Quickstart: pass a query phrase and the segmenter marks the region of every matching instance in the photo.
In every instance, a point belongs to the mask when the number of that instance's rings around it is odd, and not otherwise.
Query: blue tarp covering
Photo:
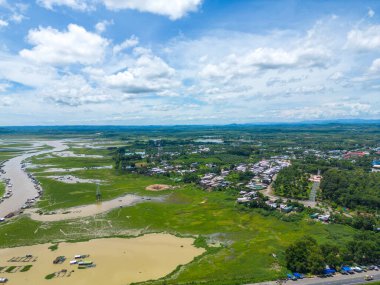
[[[345,267],[342,267],[342,270],[346,271],[350,271],[351,269],[351,268],[347,266],[343,266]]]

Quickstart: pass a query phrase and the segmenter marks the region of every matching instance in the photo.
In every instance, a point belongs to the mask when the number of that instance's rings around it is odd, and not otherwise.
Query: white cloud
[[[0,28],[8,26],[8,22],[1,19],[0,20]]]
[[[7,25],[11,23],[11,22],[19,24],[20,23],[25,19],[27,18],[25,15],[29,7],[29,5],[24,3],[19,2],[13,3],[10,5],[6,0],[2,1],[0,0],[0,7],[4,7],[5,8],[3,12],[3,22],[7,22]]]
[[[112,95],[108,91],[98,88],[91,86],[82,76],[78,75],[65,75],[57,80],[50,82],[50,84],[39,91],[40,95],[47,101],[52,102],[59,105],[74,106],[78,106],[88,104],[94,104],[105,103],[113,100]]]
[[[375,11],[373,9],[369,8],[368,11],[368,17],[372,18],[375,14]]]
[[[20,51],[20,55],[24,58],[29,59],[38,63],[57,64],[76,64],[74,63],[89,64],[96,63],[102,61],[108,42],[107,40],[96,34],[86,31],[83,27],[73,24],[69,24],[67,31],[61,32],[50,27],[37,29],[29,31],[27,39],[30,44],[35,46],[31,49],[24,49]]]
[[[175,70],[160,58],[152,54],[150,50],[135,48],[136,60],[124,70],[105,77],[105,83],[112,88],[116,88],[121,90],[125,93],[154,93],[163,92],[179,86],[180,84],[175,78]]]
[[[204,77],[232,77],[238,75],[249,75],[261,70],[285,68],[300,68],[321,67],[325,67],[328,62],[329,56],[328,52],[320,48],[302,48],[288,51],[281,48],[273,48],[261,47],[244,54],[237,55],[236,53],[230,55],[219,64],[208,64],[201,70],[200,75]]]
[[[370,69],[370,72],[379,72],[380,70],[380,58],[378,58],[376,59],[372,62]]]
[[[42,66],[38,64],[34,64],[26,61],[22,58],[18,56],[14,56],[6,54],[0,52],[0,79],[16,82],[28,86],[38,88],[46,85],[50,81],[56,78],[56,71],[52,67],[46,66]]]
[[[89,1],[85,0],[37,0],[37,3],[43,7],[49,9],[53,9],[55,5],[56,6],[67,6],[73,9],[83,11],[91,9],[91,6],[89,5]]]
[[[137,10],[141,12],[148,12],[161,15],[168,16],[172,20],[176,20],[181,18],[187,14],[187,13],[196,11],[201,4],[202,0],[146,0],[102,0],[107,8],[111,10],[132,9]]]
[[[295,108],[282,110],[277,111],[276,115],[284,120],[289,121],[305,120],[322,119],[340,119],[360,117],[365,117],[369,115],[374,115],[375,116],[379,114],[379,112],[373,109],[370,104],[358,102],[332,102],[328,103],[325,103],[318,106]]]
[[[0,83],[0,93],[3,92],[5,92],[10,86],[11,88],[11,85],[7,83]]]
[[[98,33],[102,33],[106,31],[107,27],[113,24],[113,21],[109,21],[105,20],[104,21],[98,22],[95,26],[95,28]]]
[[[25,19],[27,18],[22,14],[15,13],[11,15],[10,20],[16,23],[20,23]]]
[[[13,102],[13,99],[11,97],[7,96],[1,96],[0,99],[0,106],[5,107],[11,106]]]
[[[358,28],[356,28],[350,31],[347,36],[347,42],[348,46],[354,48],[362,50],[370,50],[379,49],[380,47],[380,25],[373,25],[362,29]]]
[[[139,44],[139,40],[136,36],[132,35],[129,39],[127,39],[120,44],[119,45],[115,45],[113,49],[113,52],[116,54],[128,48],[133,47]]]

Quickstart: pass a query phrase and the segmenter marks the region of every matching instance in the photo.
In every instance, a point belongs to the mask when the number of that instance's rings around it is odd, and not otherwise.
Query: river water
[[[34,198],[38,195],[38,191],[35,187],[33,180],[28,176],[27,172],[22,169],[22,163],[24,160],[33,156],[55,152],[62,151],[68,148],[62,141],[42,141],[34,146],[40,146],[47,145],[53,147],[53,149],[34,152],[28,152],[16,157],[12,158],[5,162],[2,168],[6,173],[1,175],[1,179],[8,179],[12,186],[13,187],[6,187],[6,190],[11,189],[13,194],[10,198],[4,200],[4,202],[0,204],[0,217],[4,217],[6,215],[10,213],[19,211],[29,198],[30,199]]]

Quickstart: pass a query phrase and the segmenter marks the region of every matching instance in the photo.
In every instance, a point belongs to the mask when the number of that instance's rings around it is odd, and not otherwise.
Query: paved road
[[[273,183],[276,179],[277,177],[277,173],[273,178],[272,183],[265,189],[260,192],[272,200],[276,200],[282,198],[280,199],[287,200],[291,200],[296,201],[302,204],[306,207],[316,208],[316,204],[315,200],[313,201],[305,200],[307,201],[303,200],[290,199],[278,196],[275,195],[272,187]]]
[[[310,193],[309,199],[310,201],[315,203],[316,199],[316,197],[317,189],[319,188],[319,184],[321,183],[317,182],[314,182]]]
[[[344,275],[338,274],[333,277],[323,278],[310,278],[294,281],[289,280],[283,284],[289,285],[287,284],[302,285],[350,285],[369,284],[380,281],[380,272],[372,271],[369,272],[357,273],[353,275]],[[274,281],[270,281],[268,282],[257,283],[251,284],[246,285],[279,285]],[[374,281],[365,281],[364,278],[367,275],[374,275]]]

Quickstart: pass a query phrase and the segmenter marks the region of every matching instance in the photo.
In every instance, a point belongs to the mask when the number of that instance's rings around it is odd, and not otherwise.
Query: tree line
[[[313,238],[309,236],[306,236],[296,241],[287,248],[285,252],[286,267],[294,272],[318,274],[322,273],[324,269],[328,266],[333,269],[340,270],[342,265],[350,265],[355,264],[364,265],[377,264],[380,259],[380,237],[378,234],[370,232],[364,232],[354,236],[354,239],[343,245],[338,246],[330,244],[320,244]]]

